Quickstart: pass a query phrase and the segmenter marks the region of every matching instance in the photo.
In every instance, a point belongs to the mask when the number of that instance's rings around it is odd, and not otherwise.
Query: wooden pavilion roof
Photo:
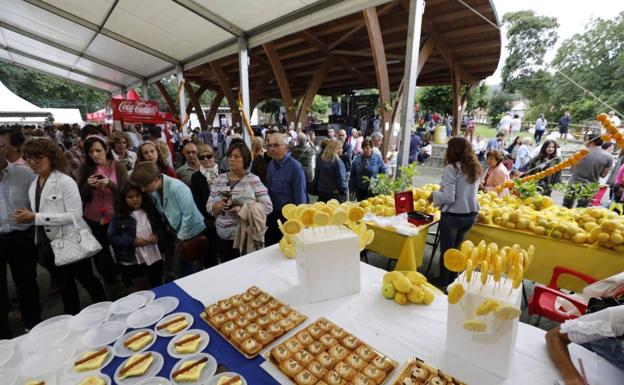
[[[259,101],[270,97],[283,98],[277,80],[286,81],[292,97],[297,98],[304,96],[315,75],[324,64],[328,69],[316,93],[323,95],[336,95],[352,90],[371,88],[380,88],[376,71],[379,53],[371,49],[374,40],[365,13],[359,12],[279,39],[266,45],[250,49],[249,83],[251,92],[252,106]],[[452,67],[460,74],[461,83],[473,84],[491,75],[498,66],[501,49],[501,36],[499,30],[456,0],[427,0],[423,20],[421,39],[421,60],[425,59],[418,80],[418,86],[452,84]],[[389,87],[391,91],[397,91],[403,76],[408,24],[409,1],[398,0],[376,7],[387,68]],[[233,55],[186,70],[184,76],[202,87],[227,93],[231,90],[236,93],[239,81],[238,68],[238,55]],[[466,0],[464,1],[496,25],[500,25],[495,9],[490,0]],[[283,68],[284,79],[275,76],[274,65],[277,60]],[[223,91],[223,85],[230,89]]]

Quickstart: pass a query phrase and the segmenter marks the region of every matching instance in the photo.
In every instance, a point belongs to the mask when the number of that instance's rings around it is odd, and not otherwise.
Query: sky
[[[561,42],[571,37],[576,33],[582,33],[587,22],[592,18],[599,18],[607,19],[614,18],[618,14],[624,10],[624,0],[492,0],[496,9],[500,21],[505,13],[510,12],[529,9],[535,11],[537,15],[556,16],[560,25],[558,30],[559,38],[556,46],[548,53],[546,57],[548,61],[553,58]],[[498,84],[501,80],[500,73],[507,55],[506,46],[505,30],[504,27],[502,32],[503,44],[503,48],[501,52],[501,57],[498,68],[493,75],[486,79],[486,84]]]

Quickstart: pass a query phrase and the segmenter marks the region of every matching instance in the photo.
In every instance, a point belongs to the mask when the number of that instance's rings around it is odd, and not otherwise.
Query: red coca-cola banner
[[[158,102],[154,101],[126,100],[124,99],[111,99],[110,102],[111,111],[113,120],[117,120],[125,122],[150,123],[163,123],[164,119],[163,115],[159,110]]]

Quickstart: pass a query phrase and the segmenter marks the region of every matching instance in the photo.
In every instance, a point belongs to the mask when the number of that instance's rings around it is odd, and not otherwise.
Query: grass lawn
[[[496,134],[497,130],[496,128],[492,128],[485,124],[477,124],[475,130],[475,137],[479,135],[480,135],[485,138],[494,138]],[[533,135],[526,131],[521,131],[519,134],[520,137],[528,136],[532,136]]]

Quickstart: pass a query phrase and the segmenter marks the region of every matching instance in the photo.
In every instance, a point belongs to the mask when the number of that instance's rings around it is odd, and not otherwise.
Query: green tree
[[[421,87],[417,89],[416,97],[416,101],[421,104],[423,109],[446,114],[451,114],[453,106],[452,91],[452,86],[431,86],[427,87]],[[484,82],[471,90],[469,86],[463,86],[460,92],[463,96],[467,92],[471,92],[468,96],[466,105],[465,112],[471,112],[479,108],[486,108],[488,104],[487,91],[487,86]]]
[[[532,9],[507,13],[503,17],[503,24],[507,27],[508,51],[508,56],[505,61],[502,71],[502,85],[504,90],[509,93],[520,92],[525,98],[532,99],[547,90],[550,75],[546,70],[547,64],[544,60],[545,53],[554,46],[558,38],[557,31],[559,24],[555,17],[542,16],[536,15]]]
[[[488,108],[488,115],[490,118],[492,127],[496,125],[504,112],[509,111],[513,97],[512,95],[503,91],[496,91],[492,96],[489,101]]]
[[[326,115],[330,107],[331,99],[330,97],[318,95],[315,95],[314,99],[312,103],[311,110],[314,114],[316,114],[320,116]]]

